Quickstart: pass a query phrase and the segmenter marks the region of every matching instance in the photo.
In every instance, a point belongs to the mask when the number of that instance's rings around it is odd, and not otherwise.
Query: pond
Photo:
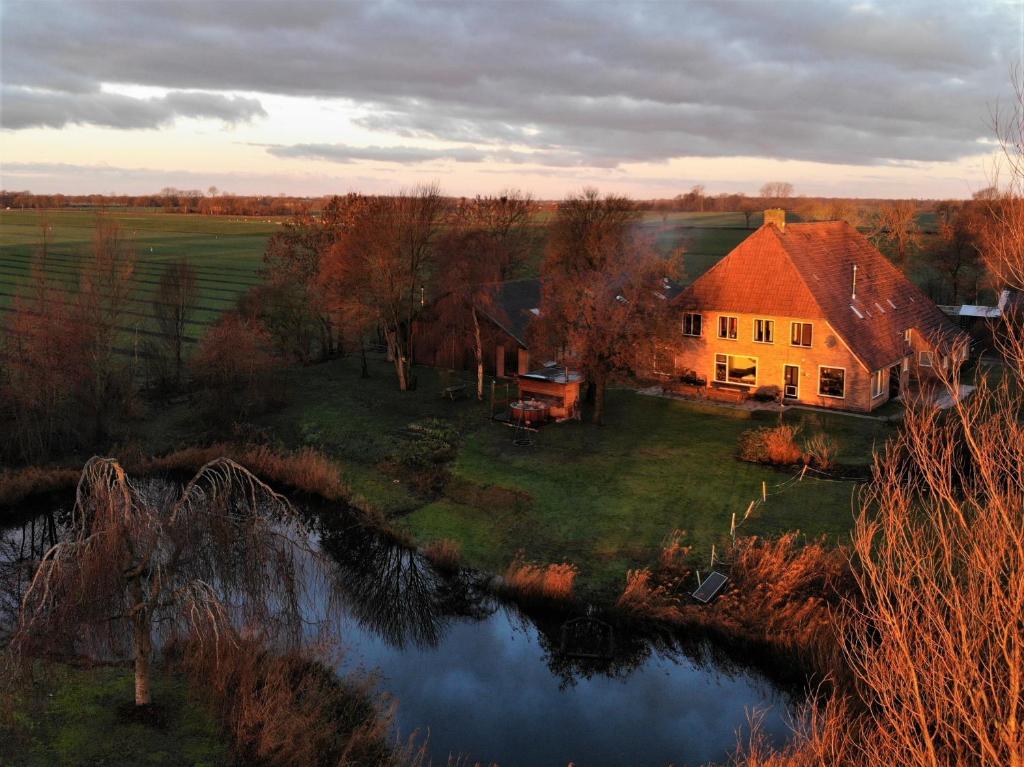
[[[396,703],[396,736],[427,738],[432,763],[445,765],[450,755],[485,764],[599,767],[606,765],[697,765],[726,759],[753,711],[764,711],[763,728],[771,741],[781,744],[787,735],[786,715],[795,698],[753,667],[739,665],[699,638],[643,631],[596,612],[583,615],[549,609],[522,608],[492,596],[482,576],[468,571],[442,575],[418,554],[361,525],[345,508],[310,513],[311,524],[331,559],[342,602],[340,671],[374,673],[377,685]],[[0,532],[0,559],[11,577],[13,561],[36,559],[60,534],[59,515],[28,515]],[[7,588],[0,604],[8,622],[18,585]]]

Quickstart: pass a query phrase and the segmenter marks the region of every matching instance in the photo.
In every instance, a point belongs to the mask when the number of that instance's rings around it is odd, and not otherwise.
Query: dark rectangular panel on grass
[[[727,575],[714,571],[705,578],[696,591],[692,594],[693,598],[702,603],[708,603],[715,597],[724,586],[728,579]]]

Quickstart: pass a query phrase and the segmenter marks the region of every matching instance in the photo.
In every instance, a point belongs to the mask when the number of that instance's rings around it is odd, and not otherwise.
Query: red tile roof
[[[826,320],[870,371],[896,363],[909,353],[903,331],[912,327],[943,352],[966,336],[916,286],[859,232],[846,222],[787,224],[783,230],[771,224],[761,227],[685,290],[676,300],[677,307]],[[853,282],[854,264],[857,268],[855,298]]]

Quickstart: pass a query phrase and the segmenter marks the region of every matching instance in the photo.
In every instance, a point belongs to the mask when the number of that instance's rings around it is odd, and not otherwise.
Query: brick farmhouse
[[[747,393],[776,391],[788,402],[865,412],[877,408],[912,383],[926,382],[953,359],[962,360],[967,351],[967,336],[858,231],[846,222],[786,223],[784,210],[766,211],[764,225],[672,300],[680,334],[668,345],[673,366],[672,375],[709,388]]]

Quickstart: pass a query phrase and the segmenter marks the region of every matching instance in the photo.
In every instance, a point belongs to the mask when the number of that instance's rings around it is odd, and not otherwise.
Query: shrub
[[[422,550],[425,557],[439,570],[443,572],[453,572],[458,570],[461,564],[462,553],[460,543],[452,539],[445,538],[430,542]]]
[[[757,388],[751,396],[752,399],[763,402],[778,402],[781,397],[781,390],[778,386],[772,385],[768,385]]]
[[[795,440],[800,428],[785,424],[780,424],[774,427],[763,427],[743,432],[739,439],[739,456],[741,460],[758,463],[777,465],[789,465],[800,463],[803,458],[803,452]]]
[[[707,382],[706,377],[702,376],[694,370],[690,369],[685,369],[679,377],[681,383],[692,386],[704,386]]]
[[[256,321],[247,321],[234,313],[227,313],[204,336],[190,364],[193,379],[199,391],[199,398],[206,418],[220,425],[243,419],[255,413],[263,412],[281,401],[277,378],[282,362],[270,353],[271,341],[265,330]]]
[[[521,558],[517,558],[508,567],[505,574],[506,587],[521,597],[549,599],[567,599],[571,597],[578,570],[576,566],[570,563],[550,564],[546,566],[534,563],[524,562]]]
[[[818,468],[826,471],[832,469],[835,465],[835,458],[838,452],[838,443],[829,434],[819,433],[810,437],[805,444],[805,449],[811,464]]]

